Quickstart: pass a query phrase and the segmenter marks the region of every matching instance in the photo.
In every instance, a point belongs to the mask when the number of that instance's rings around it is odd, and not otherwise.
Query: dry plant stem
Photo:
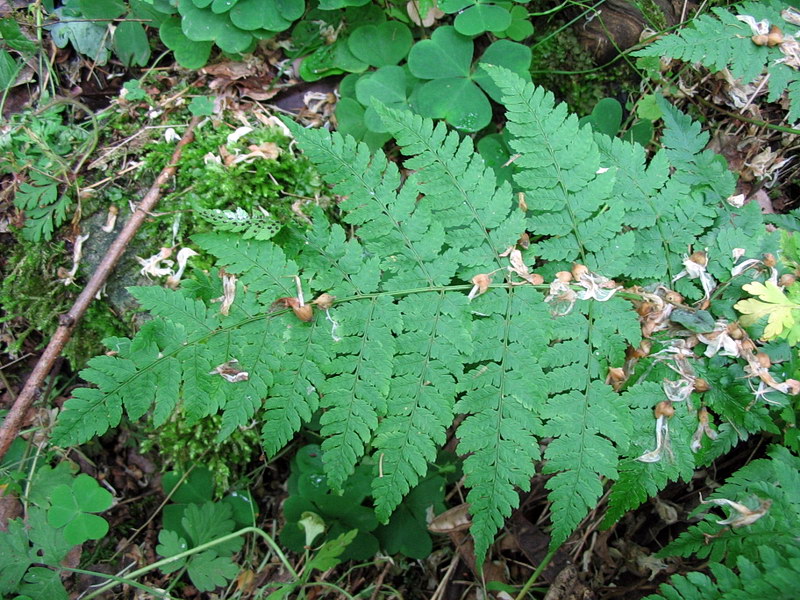
[[[37,392],[69,339],[74,329],[99,291],[103,286],[128,245],[149,213],[154,208],[161,196],[161,189],[174,174],[184,146],[191,142],[195,126],[199,120],[196,116],[177,145],[170,162],[160,173],[153,184],[108,250],[87,284],[69,311],[59,317],[59,326],[34,368],[0,428],[0,459],[4,456],[9,447],[20,431],[25,416],[37,396]]]

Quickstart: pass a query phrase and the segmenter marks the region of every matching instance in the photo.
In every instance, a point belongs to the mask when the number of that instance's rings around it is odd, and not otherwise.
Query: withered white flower
[[[723,320],[717,320],[714,331],[703,334],[697,334],[698,340],[707,345],[705,356],[712,357],[718,354],[721,356],[738,357],[740,353],[740,346],[729,334],[727,321]]]
[[[733,509],[730,516],[726,519],[717,521],[717,524],[724,525],[729,525],[734,528],[750,525],[758,520],[767,513],[772,503],[772,499],[760,500],[760,506],[756,509],[751,509],[740,503],[724,498],[717,499],[703,500],[701,495],[701,504],[713,504],[721,506],[727,506]]]
[[[253,131],[253,127],[243,126],[236,129],[235,131],[228,135],[226,140],[228,145],[234,144],[240,139]]]
[[[651,463],[660,462],[663,453],[669,449],[669,427],[667,417],[661,415],[656,420],[656,447],[654,450],[647,452],[636,458],[639,462]]]
[[[143,266],[139,273],[147,277],[161,277],[173,274],[172,266],[175,262],[169,259],[172,253],[172,248],[163,247],[159,252],[147,258],[137,256],[136,260]]]
[[[179,141],[181,137],[174,128],[170,127],[165,130],[164,134],[164,138],[166,142],[171,143]]]

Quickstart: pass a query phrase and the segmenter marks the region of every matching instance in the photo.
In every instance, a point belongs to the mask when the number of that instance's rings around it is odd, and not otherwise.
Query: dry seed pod
[[[654,303],[648,301],[644,301],[637,304],[635,308],[637,313],[641,316],[645,316],[651,313],[657,309]]]
[[[777,261],[774,255],[770,253],[765,253],[763,256],[763,262],[765,266],[771,268],[776,267]]]
[[[755,356],[756,360],[761,368],[769,369],[771,365],[771,360],[767,354],[763,352],[758,352]]]
[[[682,295],[677,292],[673,291],[669,291],[665,296],[665,300],[669,303],[675,305],[679,305],[683,304],[684,299]]]
[[[780,44],[784,41],[782,32],[780,28],[776,25],[772,25],[769,32],[767,36],[767,45],[771,47],[776,46]]]
[[[737,322],[730,322],[727,326],[727,333],[732,339],[736,340],[740,340],[744,338],[745,334]]]
[[[335,296],[327,293],[321,293],[317,298],[312,301],[312,303],[321,309],[324,310],[330,309],[335,300]]]
[[[702,251],[696,251],[689,256],[689,260],[697,264],[704,266],[708,265],[708,257],[706,252]]]
[[[658,403],[654,410],[655,417],[658,418],[662,417],[671,418],[674,414],[675,410],[671,401],[666,400]]]
[[[572,281],[572,274],[567,271],[560,271],[555,274],[556,279],[564,283],[568,283]]]
[[[787,393],[791,395],[796,395],[800,394],[800,381],[793,379],[787,379],[784,383],[787,389]]]
[[[788,287],[795,283],[797,279],[795,275],[787,273],[781,276],[779,280],[780,286],[784,287]]]
[[[694,381],[694,391],[700,393],[707,392],[710,388],[709,383],[704,379],[700,378],[696,378]]]
[[[544,283],[544,279],[542,275],[535,273],[534,273],[530,275],[530,277],[529,282],[533,285],[541,285]]]
[[[589,268],[582,264],[574,264],[571,270],[572,277],[577,281],[579,281],[583,275],[589,273]]]
[[[746,338],[741,340],[740,344],[743,354],[751,353],[755,352],[756,348],[755,343],[748,338]]]
[[[301,321],[306,322],[310,322],[313,317],[313,306],[310,304],[303,304],[305,305],[291,306],[294,313]]]
[[[767,35],[762,34],[752,35],[751,39],[755,45],[762,46],[766,46],[769,40]]]
[[[523,249],[528,249],[530,246],[530,237],[527,232],[523,232],[523,233],[518,240],[517,244]]]

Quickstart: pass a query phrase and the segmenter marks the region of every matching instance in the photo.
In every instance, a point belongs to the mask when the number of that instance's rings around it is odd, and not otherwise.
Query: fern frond
[[[446,253],[457,253],[460,278],[467,280],[476,273],[491,271],[504,266],[497,256],[515,243],[525,228],[524,216],[520,210],[514,210],[510,187],[506,184],[497,189],[494,172],[475,151],[470,137],[461,138],[456,131],[449,131],[443,122],[436,124],[409,111],[397,111],[378,105],[376,109],[389,131],[396,139],[404,155],[412,157],[403,164],[406,168],[415,171],[416,180],[434,217],[445,226]]]
[[[545,452],[545,464],[543,472],[556,474],[547,482],[553,515],[552,548],[562,543],[598,501],[604,489],[599,477],[617,478],[618,455],[627,449],[632,429],[631,413],[625,399],[601,380],[609,367],[622,364],[627,344],[637,346],[642,336],[638,321],[632,314],[626,301],[615,297],[606,302],[579,303],[570,315],[558,319],[555,324],[559,341],[546,350],[541,362],[546,371],[549,399],[540,414],[544,421],[543,435],[553,437]],[[565,367],[571,375],[565,378],[561,372]]]
[[[378,418],[385,415],[396,346],[394,334],[402,331],[402,316],[390,297],[380,296],[363,301],[353,301],[337,306],[334,317],[340,325],[341,339],[334,348],[337,356],[323,369],[328,376],[321,385],[322,407],[326,409],[321,418],[321,433],[325,439],[322,444],[324,468],[333,489],[340,489],[345,480],[354,472],[357,461],[364,455],[365,449],[378,425]]]
[[[282,224],[263,210],[263,214],[250,214],[242,208],[238,207],[234,210],[208,209],[196,208],[201,217],[213,225],[217,231],[228,231],[241,234],[242,239],[270,240],[281,228]]]
[[[769,458],[755,460],[733,474],[708,499],[725,499],[744,504],[752,509],[765,508],[765,514],[754,522],[745,526],[732,528],[716,523],[719,518],[717,511],[709,512],[705,520],[690,528],[660,552],[659,556],[695,556],[731,565],[735,563],[736,557],[744,557],[753,560],[757,559],[756,549],[763,544],[781,550],[797,546],[797,524],[800,518],[800,459],[784,447],[772,446],[768,451]],[[696,512],[713,510],[705,505],[701,505]]]
[[[665,396],[661,385],[654,382],[643,382],[632,387],[623,394],[623,402],[630,407],[633,426],[630,445],[619,465],[619,476],[612,486],[609,499],[609,507],[603,521],[603,527],[609,527],[628,511],[636,508],[650,498],[655,496],[671,481],[690,480],[695,469],[695,460],[690,448],[691,441],[697,422],[696,415],[680,409],[669,421],[668,450],[661,461],[646,463],[636,459],[655,448],[655,420],[652,408],[664,400]]]
[[[738,573],[722,564],[713,563],[709,566],[715,580],[702,573],[694,572],[684,575],[673,576],[669,583],[660,585],[660,593],[647,596],[644,600],[750,600],[756,598],[769,598],[775,600],[791,600],[796,598],[796,583],[800,577],[800,552],[796,547],[777,550],[765,545],[757,548],[757,560],[749,560],[743,556],[739,558],[736,565]]]
[[[386,521],[405,495],[427,474],[428,464],[435,461],[438,450],[446,441],[446,431],[453,419],[453,408],[456,395],[456,380],[462,376],[464,363],[472,350],[471,331],[467,300],[464,294],[439,292],[418,298],[407,298],[398,303],[405,327],[397,342],[398,353],[395,359],[395,370],[391,385],[386,417],[379,423],[374,440],[376,461],[379,465],[379,475],[372,483],[378,519]]]
[[[345,197],[340,205],[345,212],[343,220],[358,227],[359,239],[366,250],[380,258],[384,274],[383,289],[402,289],[446,285],[455,273],[457,265],[454,254],[441,254],[445,231],[441,223],[433,219],[429,208],[417,202],[419,191],[412,176],[402,185],[398,168],[381,154],[371,157],[365,144],[358,143],[352,138],[320,130],[306,130],[290,124],[304,151],[320,170],[326,182],[333,186],[334,192]]]
[[[791,103],[789,117],[790,122],[795,122],[800,114],[800,108],[793,93],[799,82],[796,70],[785,63],[785,56],[780,48],[754,44],[752,39],[753,31],[748,24],[740,20],[728,9],[716,7],[711,9],[714,16],[705,14],[695,18],[690,25],[677,33],[664,36],[632,55],[639,57],[663,57],[701,64],[713,72],[729,69],[733,77],[746,84],[752,82],[764,72],[769,74],[768,101],[776,101],[788,89]],[[766,0],[761,2],[743,2],[736,7],[738,15],[752,17],[755,22],[764,20],[769,24],[778,26],[785,36],[795,36],[800,29],[796,25],[784,19],[781,13],[788,4],[779,0]]]
[[[615,170],[601,163],[600,155],[590,127],[579,127],[577,116],[568,114],[566,104],[556,105],[552,94],[499,67],[484,66],[503,93],[503,101],[507,108],[507,127],[513,136],[510,145],[521,156],[515,163],[519,170],[514,179],[526,194],[530,215],[527,230],[541,237],[530,246],[539,258],[551,261],[579,262],[608,277],[618,276],[626,270],[634,248],[634,233],[622,231],[626,206],[622,199],[614,197]]]
[[[269,305],[279,297],[292,296],[296,293],[290,276],[300,274],[295,262],[287,259],[282,249],[271,242],[259,240],[244,240],[238,235],[230,233],[206,233],[194,235],[193,240],[207,252],[216,257],[228,272],[239,276],[240,282],[254,292],[259,293],[263,304]]]
[[[546,379],[536,360],[550,341],[550,318],[540,293],[529,287],[506,290],[492,290],[476,300],[474,310],[483,315],[474,325],[474,352],[470,361],[479,365],[464,374],[459,383],[464,394],[455,409],[467,416],[457,430],[459,453],[468,455],[464,463],[472,523],[471,531],[479,564],[505,519],[519,503],[516,487],[528,491],[539,454],[538,438],[541,434],[539,411],[545,399]]]

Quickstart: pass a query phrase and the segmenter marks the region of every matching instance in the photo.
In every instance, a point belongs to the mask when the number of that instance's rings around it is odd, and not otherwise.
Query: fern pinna
[[[631,464],[652,439],[652,406],[664,397],[655,383],[643,394],[618,392],[604,382],[609,368],[624,365],[626,350],[643,339],[639,317],[609,279],[665,281],[680,270],[687,244],[699,240],[721,256],[731,235],[751,256],[762,250],[763,238],[743,232],[739,216],[721,213],[721,200],[730,193],[732,179],[704,149],[705,139],[690,120],[666,104],[666,147],[647,165],[641,147],[592,133],[545,91],[498,67],[489,72],[503,93],[516,161],[515,188],[501,184],[475,151],[471,139],[411,113],[375,106],[405,157],[403,169],[349,137],[291,126],[296,139],[341,200],[342,224],[328,222],[321,210],[313,214],[313,226],[282,244],[229,232],[198,235],[194,242],[215,257],[221,270],[199,275],[179,291],[137,287],[133,294],[153,317],[133,340],[108,339],[112,355],[95,358],[82,375],[93,387],[80,388],[67,403],[53,435],[59,445],[80,443],[118,424],[124,409],[133,420],[151,410],[156,424],[163,423],[178,405],[187,420],[222,412],[221,440],[236,428],[260,422],[265,451],[274,456],[316,412],[320,417],[324,465],[330,486],[340,490],[362,460],[374,465],[373,493],[378,517],[385,520],[428,470],[457,415],[464,415],[456,431],[464,466],[477,556],[482,560],[497,531],[518,504],[518,489],[528,490],[543,442],[549,440],[543,457],[552,507],[552,546],[562,543],[601,498],[605,479],[622,483],[622,513],[695,465],[690,449],[674,448],[680,459],[670,464]],[[585,291],[532,285],[525,262],[548,278],[576,263],[586,265],[591,275]],[[308,323],[279,307],[300,304],[315,297],[316,308]],[[530,248],[515,248],[524,232],[531,234]],[[703,292],[690,281],[685,292],[699,299]],[[223,303],[223,279],[236,298]],[[648,272],[641,256],[651,257],[656,270]],[[744,210],[748,225],[759,216]]]

